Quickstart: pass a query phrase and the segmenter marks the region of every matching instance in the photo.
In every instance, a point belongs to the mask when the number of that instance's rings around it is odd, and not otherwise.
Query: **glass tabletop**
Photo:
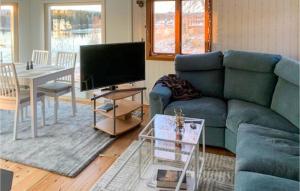
[[[140,134],[139,137],[142,138],[151,138],[157,140],[168,141],[173,142],[178,141],[182,143],[186,143],[191,145],[195,145],[199,143],[200,136],[203,129],[204,124],[204,120],[203,119],[191,118],[184,118],[184,125],[182,129],[182,135],[180,140],[178,140],[178,136],[176,136],[176,127],[175,116],[156,114]]]

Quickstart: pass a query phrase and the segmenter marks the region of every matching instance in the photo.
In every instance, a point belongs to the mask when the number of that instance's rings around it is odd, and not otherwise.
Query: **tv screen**
[[[145,80],[145,42],[139,42],[137,43],[124,43],[112,44],[90,45],[80,47],[80,62],[81,84],[81,91],[83,91],[112,86],[120,84],[134,82],[138,81]]]

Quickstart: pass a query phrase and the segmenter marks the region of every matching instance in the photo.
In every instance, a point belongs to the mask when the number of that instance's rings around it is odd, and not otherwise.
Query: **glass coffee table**
[[[205,150],[205,122],[203,119],[189,118],[184,118],[183,130],[179,139],[176,129],[175,116],[156,114],[139,135],[139,140],[130,153],[118,166],[111,176],[104,181],[103,182],[103,190],[175,190],[177,191],[182,190],[183,182],[186,186],[186,190],[197,190],[198,186],[204,166]],[[182,173],[178,177],[176,188],[158,188],[156,180],[158,169],[163,170],[167,170],[179,171]],[[202,137],[202,153],[199,152],[200,142],[200,137]]]

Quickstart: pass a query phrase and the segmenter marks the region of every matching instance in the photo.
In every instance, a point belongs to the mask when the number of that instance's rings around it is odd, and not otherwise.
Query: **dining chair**
[[[30,105],[30,94],[29,90],[21,89],[20,88],[18,80],[16,71],[15,66],[14,64],[1,64],[0,67],[0,109],[5,110],[15,110],[14,120],[13,139],[14,140],[18,139],[17,138],[17,129],[19,114],[20,110],[29,105]],[[46,125],[45,124],[45,98],[43,93],[38,91],[37,96],[37,101],[41,101],[42,103],[42,126]]]
[[[33,50],[32,54],[32,58],[31,59],[34,63],[35,64],[39,65],[42,64],[48,64],[48,55],[49,55],[48,51],[44,50]]]
[[[73,91],[72,82],[71,76],[66,76],[58,79],[54,82],[50,82],[43,85],[39,86],[39,91],[44,92],[46,96],[53,97],[54,99],[54,122],[57,123],[57,116],[59,104],[58,97],[68,93],[71,92],[72,94],[72,102],[73,116],[75,116],[76,111],[76,107],[75,92]],[[67,68],[75,68],[76,58],[77,54],[72,52],[58,52],[57,54],[56,65],[59,66]]]

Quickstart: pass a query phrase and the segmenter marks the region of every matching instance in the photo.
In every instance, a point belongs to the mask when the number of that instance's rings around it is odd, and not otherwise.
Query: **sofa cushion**
[[[280,62],[281,56],[279,55],[267,54],[263,53],[251,52],[240,51],[230,50],[224,53],[224,66],[226,67],[238,69],[248,71],[259,72],[268,73],[272,73],[274,70],[276,63]]]
[[[278,129],[283,130],[289,132],[299,133],[299,129],[286,119],[280,115],[268,108],[252,103],[239,100],[229,100],[228,103],[228,113],[226,121],[226,127],[230,129],[232,131],[236,133],[237,133],[240,124],[243,123],[248,123],[265,126],[271,127],[275,129]]]
[[[265,106],[270,106],[271,100],[276,83],[277,79],[273,72],[276,64],[280,59],[279,55],[266,54],[249,52],[235,51],[229,51],[225,53],[224,60],[225,74],[224,97],[230,99],[239,99],[259,104]]]
[[[241,124],[238,132],[236,170],[239,171],[248,171],[271,175],[274,176],[286,178],[294,180],[299,181],[299,134],[291,133],[266,127],[250,124]]]
[[[177,55],[175,59],[175,70],[178,71],[184,72],[189,71],[199,71],[212,70],[221,69],[223,68],[222,64],[223,58],[223,54],[220,50],[216,52],[212,52],[203,54],[183,55]]]
[[[276,75],[277,75],[283,79],[298,86],[299,86],[299,69],[300,65],[299,61],[298,61],[283,57],[280,61],[276,66],[275,71],[274,71]]]
[[[299,182],[287,179],[277,177],[273,176],[256,173],[252,172],[241,171],[236,174],[235,179],[235,191],[298,191],[299,189]]]
[[[230,68],[225,68],[225,80],[224,93],[224,97],[230,99],[239,99],[259,104],[265,106],[269,106],[270,104],[276,82],[276,77],[274,74],[270,73],[251,72],[247,71],[234,69]]]
[[[224,70],[210,70],[212,71],[207,71],[187,72],[177,72],[178,77],[179,77],[188,81],[198,90],[200,91],[202,95],[206,96],[210,96],[214,97],[223,98],[224,78]]]
[[[215,127],[225,127],[226,113],[227,110],[225,101],[224,101],[220,99],[209,97],[201,97],[201,98],[185,101],[176,101],[171,103],[165,108],[164,113],[170,115],[174,115],[174,108],[182,108],[183,114],[187,117],[189,117],[205,119],[205,122],[206,126]]]
[[[175,61],[175,66],[176,74],[181,78],[188,81],[198,90],[205,96],[210,96],[223,98],[224,80],[224,71],[222,62],[223,58],[222,52],[213,52],[211,53],[192,55],[177,55]]]
[[[289,120],[292,123],[299,128],[299,68],[300,64],[297,61],[284,58],[277,65],[275,69],[275,73],[279,76],[279,79],[274,92],[271,107],[272,109]]]

